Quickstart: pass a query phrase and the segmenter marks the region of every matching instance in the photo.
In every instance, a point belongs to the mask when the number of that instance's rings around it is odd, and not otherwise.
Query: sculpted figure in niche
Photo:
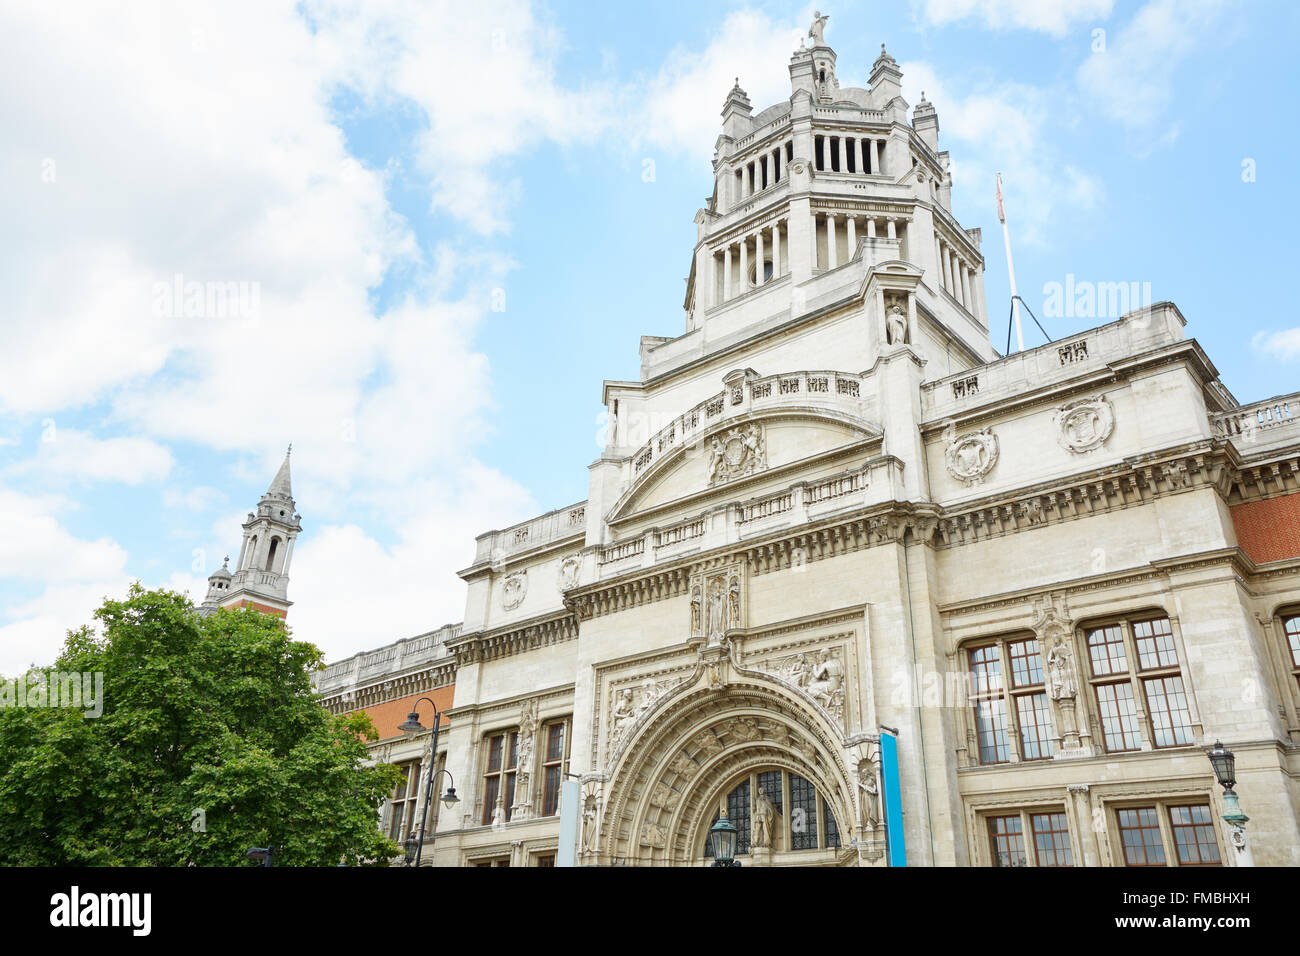
[[[691,631],[692,635],[700,634],[702,627],[702,605],[701,590],[698,585],[692,589],[691,600]]]
[[[752,844],[756,847],[770,847],[772,843],[772,837],[776,815],[775,806],[765,792],[760,787],[754,806],[754,833]]]
[[[875,768],[871,761],[865,760],[859,765],[858,772],[860,786],[863,792],[862,800],[864,816],[869,826],[874,827],[878,824],[880,819],[879,808],[879,796]]]
[[[1078,693],[1069,650],[1063,641],[1058,637],[1048,656],[1049,682],[1049,695],[1055,700],[1074,698]]]
[[[583,854],[592,854],[596,853],[596,843],[597,801],[595,795],[587,795],[584,807]]]
[[[906,343],[907,327],[906,305],[898,299],[894,299],[887,311],[887,330],[888,344],[895,345]]]
[[[723,590],[723,578],[715,578],[710,584],[710,591],[708,599],[708,636],[711,643],[720,642],[727,625],[727,600]]]
[[[739,607],[740,595],[740,583],[737,575],[733,575],[730,580],[728,591],[728,619],[730,626],[738,626],[740,619],[740,611]]]

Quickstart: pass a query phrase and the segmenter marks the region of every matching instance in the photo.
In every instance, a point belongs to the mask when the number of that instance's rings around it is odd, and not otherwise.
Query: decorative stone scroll
[[[505,579],[502,591],[502,608],[507,611],[513,610],[519,606],[524,599],[527,589],[527,570],[510,573]]]
[[[976,432],[955,437],[949,444],[945,453],[946,462],[949,473],[958,480],[968,485],[974,485],[983,480],[992,470],[996,464],[999,456],[999,440],[992,432],[990,427]]]
[[[766,446],[762,425],[753,422],[731,429],[722,435],[710,438],[709,451],[708,482],[710,486],[748,476],[767,468]]]
[[[1070,403],[1059,409],[1054,418],[1058,431],[1058,441],[1062,447],[1074,454],[1085,454],[1103,445],[1113,431],[1114,423],[1113,407],[1104,395]]]

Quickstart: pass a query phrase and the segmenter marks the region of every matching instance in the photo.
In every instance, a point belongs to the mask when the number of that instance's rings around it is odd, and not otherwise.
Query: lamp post
[[[1229,750],[1225,749],[1220,741],[1216,740],[1213,748],[1207,754],[1219,783],[1224,789],[1224,799],[1227,812],[1222,818],[1231,828],[1230,842],[1237,852],[1237,866],[1254,866],[1253,856],[1246,837],[1245,824],[1249,819],[1241,810],[1234,788],[1236,782],[1235,773],[1235,755]]]
[[[728,819],[724,809],[710,831],[709,836],[714,858],[713,867],[738,867],[742,864],[735,860],[735,853],[738,829]]]
[[[266,847],[254,847],[249,849],[245,854],[249,859],[257,861],[256,865],[262,867],[273,867],[274,846],[268,846]]]
[[[434,713],[428,775],[426,785],[422,817],[420,824],[418,842],[414,848],[413,860],[410,846],[411,838],[408,838],[406,845],[407,854],[406,865],[419,866],[425,837],[425,831],[429,816],[430,799],[432,795],[434,781],[438,774],[447,774],[449,786],[442,798],[445,806],[450,809],[459,802],[454,786],[454,779],[449,771],[444,768],[435,772],[438,739],[440,731],[441,715],[433,701],[427,697],[421,697],[414,705],[406,720],[397,728],[412,739],[425,729],[418,719],[418,707],[421,702],[428,702],[433,709]]]

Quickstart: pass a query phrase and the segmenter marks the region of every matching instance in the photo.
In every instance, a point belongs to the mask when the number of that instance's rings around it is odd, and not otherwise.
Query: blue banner
[[[880,752],[882,779],[882,792],[886,830],[888,864],[892,867],[906,867],[906,840],[903,826],[897,740],[894,735],[882,732],[880,738]]]

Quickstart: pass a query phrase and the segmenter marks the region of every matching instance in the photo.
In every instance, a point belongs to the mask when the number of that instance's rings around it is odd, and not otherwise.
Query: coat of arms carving
[[[502,593],[502,608],[508,611],[517,608],[523,601],[527,588],[527,570],[509,574],[504,581]]]
[[[997,438],[988,427],[979,431],[956,437],[949,444],[945,453],[946,462],[949,473],[955,478],[969,485],[977,484],[990,473],[996,464],[999,456],[999,443]]]
[[[1098,448],[1109,438],[1114,426],[1113,408],[1105,396],[1070,403],[1058,410],[1054,418],[1058,429],[1058,442],[1069,451],[1076,454],[1083,454]]]
[[[759,424],[751,423],[731,429],[724,434],[710,439],[709,450],[708,483],[712,485],[751,475],[767,468],[766,448],[763,430]]]

